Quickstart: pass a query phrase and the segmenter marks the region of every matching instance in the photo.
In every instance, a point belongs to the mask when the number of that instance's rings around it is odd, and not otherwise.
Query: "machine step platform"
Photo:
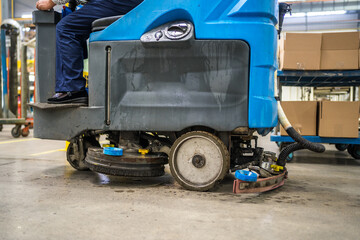
[[[71,108],[86,107],[89,105],[81,103],[62,104],[57,104],[39,103],[32,103],[27,105],[29,106],[40,109],[58,109]]]

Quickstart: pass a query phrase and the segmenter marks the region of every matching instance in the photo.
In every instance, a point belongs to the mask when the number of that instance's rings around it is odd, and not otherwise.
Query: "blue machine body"
[[[143,34],[165,23],[178,20],[187,20],[193,23],[195,30],[195,38],[206,40],[243,40],[250,46],[250,56],[248,114],[248,124],[249,128],[255,128],[260,132],[269,132],[263,130],[275,127],[277,123],[277,106],[274,94],[274,79],[277,68],[277,31],[276,26],[278,22],[278,0],[196,0],[168,1],[146,0],[136,8],[104,30],[99,32],[91,33],[90,42],[109,41],[120,41],[139,40]]]

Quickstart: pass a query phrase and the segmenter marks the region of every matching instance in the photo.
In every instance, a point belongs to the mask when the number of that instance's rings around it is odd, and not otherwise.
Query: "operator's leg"
[[[83,62],[84,58],[83,49],[83,43],[89,36],[91,32],[91,26],[92,22],[100,18],[125,14],[142,2],[142,0],[92,0],[87,5],[67,16],[58,23],[56,30],[56,85],[55,92],[59,93],[84,91],[85,87],[85,80],[83,77]]]

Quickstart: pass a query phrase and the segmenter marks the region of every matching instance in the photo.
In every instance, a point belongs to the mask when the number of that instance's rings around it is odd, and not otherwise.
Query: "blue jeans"
[[[83,62],[86,57],[86,41],[90,36],[92,22],[100,18],[126,14],[128,12],[142,2],[142,0],[92,0],[82,8],[72,13],[64,18],[57,24],[56,31],[56,83],[55,92],[81,91],[85,89],[85,80],[83,76]]]

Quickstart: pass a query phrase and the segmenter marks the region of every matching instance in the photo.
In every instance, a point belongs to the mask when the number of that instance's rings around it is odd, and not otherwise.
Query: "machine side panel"
[[[111,46],[111,122],[110,129],[119,130],[179,131],[189,126],[206,126],[221,131],[231,131],[236,128],[248,126],[248,90],[249,58],[250,50],[247,44],[242,41],[193,40],[189,46],[180,48],[168,46],[164,47],[144,47],[140,41],[96,42],[91,43],[89,93],[90,106],[105,106],[105,69],[104,60],[106,47]],[[99,58],[99,63],[93,60]]]

